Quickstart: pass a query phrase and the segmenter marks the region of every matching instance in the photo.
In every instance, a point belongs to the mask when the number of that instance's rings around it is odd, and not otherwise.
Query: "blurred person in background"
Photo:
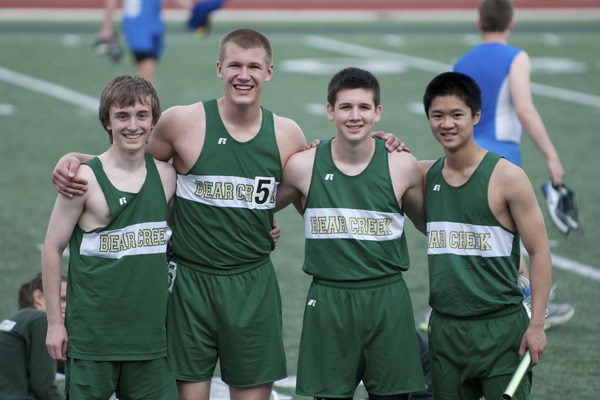
[[[163,18],[161,10],[164,4],[164,0],[123,0],[122,21],[122,29],[128,48],[131,53],[136,65],[136,73],[150,82],[154,81],[159,60],[164,51],[165,22]],[[113,62],[120,62],[123,52],[114,29],[113,24],[120,0],[105,0],[103,21],[94,46],[98,54],[108,54]],[[222,7],[225,0],[175,0],[177,5],[189,11],[188,28],[200,34],[207,34],[209,29],[210,21],[209,17],[212,12]]]
[[[21,285],[18,298],[19,310],[9,317],[0,322],[0,398],[4,400],[22,400],[26,399],[45,400],[58,400],[64,398],[55,384],[57,364],[49,355],[45,346],[45,341],[47,329],[47,320],[41,273],[38,273],[32,280]],[[63,316],[65,312],[66,286],[66,279],[63,275],[60,289],[61,309]]]
[[[531,91],[531,60],[527,53],[520,48],[508,45],[509,38],[515,26],[514,11],[512,0],[482,0],[479,5],[477,26],[482,36],[481,42],[461,56],[454,66],[454,71],[463,73],[473,78],[481,88],[482,94],[481,119],[475,127],[474,136],[476,142],[483,148],[497,153],[517,166],[522,167],[522,151],[520,145],[523,128],[545,159],[552,185],[556,188],[563,185],[565,172],[557,152],[548,134],[542,119],[533,102]],[[568,303],[549,303],[545,329],[568,322],[575,315],[574,307]],[[529,270],[525,258],[521,256],[520,273],[528,278]]]

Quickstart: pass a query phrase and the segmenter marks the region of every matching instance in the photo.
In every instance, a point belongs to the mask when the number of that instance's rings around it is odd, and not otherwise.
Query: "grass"
[[[211,35],[202,39],[183,31],[179,23],[169,25],[167,51],[160,65],[156,83],[163,108],[221,96],[222,85],[215,75],[216,50],[221,35],[239,26],[255,27],[268,35],[275,49],[275,76],[265,89],[264,105],[276,113],[296,119],[309,139],[331,137],[334,126],[310,104],[323,111],[327,81],[336,70],[352,64],[370,69],[381,79],[383,114],[379,129],[398,134],[418,158],[438,158],[441,150],[431,135],[420,105],[423,88],[435,73],[434,68],[424,70],[400,55],[436,62],[428,65],[448,65],[478,39],[471,23],[450,23],[414,21],[365,23],[339,21],[327,23],[223,22],[215,25]],[[0,317],[14,312],[19,284],[31,278],[39,269],[39,250],[56,193],[50,182],[51,170],[60,156],[69,151],[97,153],[107,148],[108,139],[91,108],[39,93],[40,85],[25,89],[14,80],[0,79],[0,131],[3,152],[0,167],[3,206],[0,210],[1,245]],[[97,23],[65,22],[0,22],[0,67],[62,86],[97,99],[104,84],[115,75],[134,71],[129,56],[117,66],[91,52]],[[560,153],[567,175],[566,181],[576,192],[583,229],[562,237],[547,218],[546,222],[554,253],[597,270],[600,257],[599,230],[591,221],[598,220],[600,191],[594,166],[597,158],[597,124],[598,102],[583,104],[535,94],[535,102]],[[558,286],[556,302],[569,301],[577,308],[574,320],[547,332],[549,346],[542,362],[535,370],[533,398],[548,400],[594,398],[600,389],[597,333],[600,317],[595,309],[600,299],[600,281],[555,267],[554,281]],[[589,95],[600,94],[600,45],[597,39],[600,22],[594,19],[577,21],[521,21],[510,43],[526,48],[533,60],[533,82]],[[302,272],[303,240],[301,217],[290,207],[276,215],[283,234],[273,255],[284,301],[284,334],[290,375],[295,375],[304,298],[310,279]],[[427,302],[427,269],[424,238],[410,226],[408,230],[412,267],[405,276],[413,299],[415,315],[420,315]],[[539,186],[548,173],[540,154],[526,136],[523,141],[525,168],[543,205]],[[308,59],[319,67],[310,73],[293,70]],[[326,39],[339,41],[336,46],[316,45]],[[293,396],[293,389],[278,389],[281,393]]]

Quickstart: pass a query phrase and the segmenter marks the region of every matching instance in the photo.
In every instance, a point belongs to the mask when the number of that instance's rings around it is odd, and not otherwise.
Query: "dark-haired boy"
[[[525,351],[530,351],[533,365],[539,363],[546,345],[544,320],[551,280],[550,253],[542,214],[527,176],[521,168],[478,145],[473,138],[474,126],[480,121],[481,105],[481,91],[473,79],[461,73],[448,72],[437,76],[427,86],[423,99],[424,107],[434,138],[442,145],[445,156],[435,161],[420,161],[419,165],[425,180],[424,195],[427,228],[431,316],[429,320],[429,343],[431,352],[434,399],[478,399],[482,396],[488,399],[500,398]],[[523,293],[517,284],[520,253],[519,238],[530,254],[532,307],[530,320],[522,304]],[[528,399],[532,380],[530,371],[519,387],[515,398]]]
[[[425,388],[416,341],[411,299],[402,274],[410,268],[404,227],[407,215],[419,229],[423,230],[422,182],[416,159],[410,153],[388,153],[383,142],[372,138],[371,133],[382,114],[379,82],[370,72],[356,68],[347,68],[334,75],[329,84],[327,99],[327,116],[336,126],[335,138],[322,142],[318,147],[293,155],[285,166],[282,183],[278,188],[277,209],[283,208],[292,201],[300,200],[304,220],[305,242],[304,272],[314,277],[306,301],[298,364],[297,394],[319,398],[352,399],[358,383],[362,380],[370,398],[409,399],[409,394]]]

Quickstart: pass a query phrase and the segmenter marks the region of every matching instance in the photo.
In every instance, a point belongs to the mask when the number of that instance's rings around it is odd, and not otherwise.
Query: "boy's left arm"
[[[532,311],[529,326],[523,337],[519,351],[522,356],[527,348],[531,351],[533,365],[537,364],[540,360],[547,343],[544,331],[545,315],[551,284],[551,256],[543,216],[535,195],[532,185],[524,172],[519,169],[519,173],[512,177],[510,189],[507,199],[509,209],[521,238],[523,244],[529,255],[530,261],[530,275],[532,299]]]

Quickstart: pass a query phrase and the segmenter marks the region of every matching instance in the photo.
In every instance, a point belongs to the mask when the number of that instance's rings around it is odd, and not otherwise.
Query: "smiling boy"
[[[550,253],[542,214],[527,176],[521,168],[478,145],[473,138],[474,126],[479,122],[481,110],[481,91],[473,79],[461,73],[449,72],[436,76],[427,87],[422,101],[434,137],[442,146],[445,156],[435,161],[420,161],[419,166],[425,179],[425,210],[427,226],[430,293],[429,303],[433,310],[429,322],[429,343],[431,352],[434,399],[497,399],[501,397],[524,352],[530,351],[534,365],[539,363],[545,348],[544,319],[551,279]],[[531,265],[532,312],[530,320],[522,304],[523,293],[517,284],[520,254],[519,237],[530,255]],[[521,384],[515,398],[528,399],[532,380],[531,371]]]
[[[370,398],[408,399],[409,394],[425,388],[416,342],[411,300],[402,274],[410,268],[404,228],[407,214],[418,228],[424,231],[421,178],[416,159],[406,152],[388,154],[383,142],[370,136],[374,126],[381,119],[380,89],[378,81],[370,72],[355,68],[347,68],[337,73],[329,83],[327,101],[327,116],[335,124],[336,136],[315,148],[293,155],[285,166],[282,184],[278,187],[277,208],[282,208],[293,201],[300,200],[305,229],[305,252],[304,271],[313,277],[305,308],[298,364],[297,394],[319,398],[351,399],[358,384],[362,379]]]
[[[52,358],[66,361],[66,398],[77,399],[108,398],[115,392],[119,398],[165,400],[177,398],[176,381],[167,358],[165,319],[168,289],[166,249],[170,233],[167,223],[168,204],[175,192],[175,171],[168,163],[155,160],[145,152],[146,142],[161,113],[157,93],[149,82],[138,76],[121,75],[111,80],[105,87],[100,100],[99,119],[110,138],[111,146],[107,151],[83,164],[78,173],[88,181],[88,189],[83,195],[70,198],[58,195],[52,212],[42,254],[42,271],[48,318],[47,349]],[[63,319],[60,306],[61,256],[68,243],[70,251],[66,314]]]

